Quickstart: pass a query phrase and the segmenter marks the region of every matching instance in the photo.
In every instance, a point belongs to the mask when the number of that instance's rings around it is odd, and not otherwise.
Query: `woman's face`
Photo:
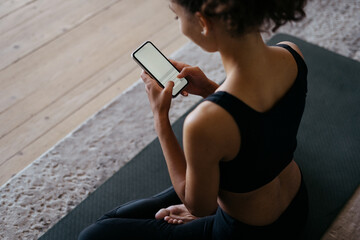
[[[175,14],[175,19],[179,21],[179,25],[180,29],[184,35],[192,39],[194,34],[194,29],[196,26],[195,21],[195,17],[185,9],[185,8],[178,4],[170,0],[169,7]]]
[[[176,15],[175,19],[179,20],[179,26],[182,33],[195,43],[201,47],[205,50],[211,52],[216,50],[211,47],[211,39],[205,37],[204,33],[204,29],[210,26],[205,26],[206,24],[201,18],[197,12],[197,14],[193,14],[189,12],[182,6],[170,0],[169,7]]]

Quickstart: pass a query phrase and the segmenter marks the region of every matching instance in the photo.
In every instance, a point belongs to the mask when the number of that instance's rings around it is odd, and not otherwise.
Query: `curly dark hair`
[[[307,0],[171,0],[174,2],[182,6],[191,13],[200,12],[209,17],[216,17],[220,19],[224,22],[227,29],[232,35],[236,35],[238,36],[255,29],[258,29],[262,31],[266,31],[270,30],[275,31],[281,26],[290,21],[299,21],[305,17],[304,7],[305,7]]]

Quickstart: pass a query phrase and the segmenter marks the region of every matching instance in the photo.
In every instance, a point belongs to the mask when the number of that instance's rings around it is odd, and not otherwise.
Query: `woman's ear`
[[[196,12],[195,15],[198,21],[199,25],[201,29],[201,34],[205,36],[207,36],[209,32],[209,31],[211,28],[211,24],[210,20],[207,19],[202,13],[198,12]]]

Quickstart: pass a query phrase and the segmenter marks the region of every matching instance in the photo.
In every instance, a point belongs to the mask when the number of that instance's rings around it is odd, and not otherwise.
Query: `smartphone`
[[[173,81],[174,85],[172,93],[172,96],[175,97],[185,88],[188,82],[185,78],[178,79],[177,76],[179,72],[175,67],[155,46],[152,42],[148,41],[144,43],[132,53],[132,57],[143,69],[145,71],[160,84],[160,86],[164,88],[165,84],[169,81]]]

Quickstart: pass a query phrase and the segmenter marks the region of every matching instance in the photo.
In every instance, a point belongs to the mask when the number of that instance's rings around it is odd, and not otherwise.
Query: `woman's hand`
[[[185,96],[187,96],[190,92],[190,94],[199,95],[205,98],[209,95],[213,93],[218,87],[218,85],[214,82],[207,78],[205,74],[203,73],[199,67],[195,67],[170,59],[171,63],[180,71],[179,75],[176,77],[180,78],[184,78],[185,77],[189,82],[189,83],[185,89],[181,94]]]
[[[184,204],[179,204],[181,205],[174,205],[167,208],[161,209],[156,213],[155,218],[158,219],[164,219],[164,221],[166,221],[171,224],[182,224],[187,223],[194,220],[199,218],[189,213],[188,209],[186,208]]]
[[[165,88],[160,87],[158,83],[153,79],[144,71],[142,71],[141,77],[145,84],[146,91],[149,99],[152,111],[154,115],[154,117],[168,117],[168,115],[171,103],[172,97],[172,91],[174,84],[172,81],[168,82],[165,87]]]

